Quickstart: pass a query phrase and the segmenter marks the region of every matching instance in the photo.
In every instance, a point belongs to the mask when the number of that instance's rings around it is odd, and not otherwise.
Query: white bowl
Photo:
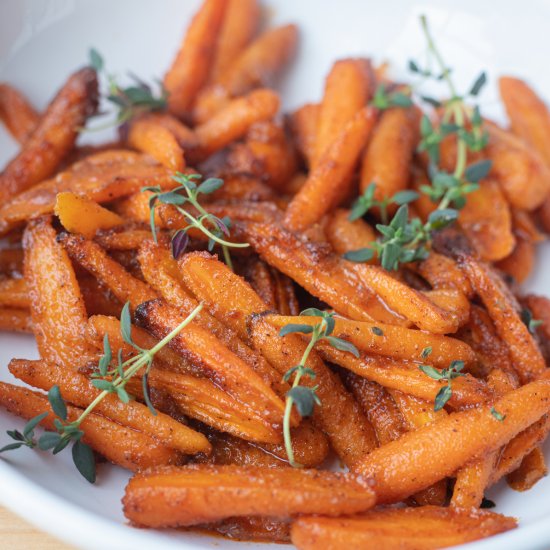
[[[504,72],[528,78],[538,90],[550,96],[550,73],[548,69],[548,23],[550,19],[550,2],[542,0],[519,4],[510,0],[495,2],[436,0],[424,2],[401,0],[368,3],[357,0],[266,0],[270,23],[297,22],[301,30],[300,55],[281,86],[286,109],[320,98],[324,76],[335,58],[352,55],[369,55],[378,61],[393,60],[394,73],[403,76],[408,58],[420,58],[426,50],[416,16],[425,12],[458,82],[465,90],[481,70],[487,69],[491,82],[481,99],[482,109],[493,117],[502,118],[493,79]],[[200,2],[193,0],[1,0],[0,5],[0,78],[21,88],[38,108],[43,108],[70,72],[87,62],[87,50],[93,46],[103,54],[110,70],[123,74],[129,69],[147,79],[161,76],[170,63],[188,21]],[[235,548],[241,544],[187,533],[136,530],[126,525],[119,503],[128,474],[117,467],[101,466],[98,484],[91,487],[75,470],[68,456],[54,456],[23,449],[3,455],[0,460],[0,502],[37,526],[78,547],[92,549],[187,548]],[[550,479],[544,479],[527,493],[516,493],[502,484],[492,489],[488,495],[498,503],[498,511],[520,518],[520,527],[515,531],[466,546],[470,549],[541,549],[550,547]],[[12,357],[36,358],[37,354],[32,337],[0,333],[0,379],[13,380],[5,367]],[[550,284],[541,267],[550,260],[550,246],[542,245],[538,253],[538,268],[525,288],[550,295]],[[24,425],[22,421],[0,410],[0,446],[9,442],[4,430]],[[0,129],[0,164],[17,152],[17,145]],[[265,545],[246,544],[247,548],[265,548]],[[550,459],[550,445],[545,448]]]

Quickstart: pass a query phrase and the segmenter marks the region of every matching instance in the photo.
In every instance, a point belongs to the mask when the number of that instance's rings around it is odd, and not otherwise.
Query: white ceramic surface
[[[369,55],[378,61],[392,60],[394,74],[403,75],[409,57],[421,59],[425,49],[416,16],[425,12],[459,84],[466,88],[482,69],[488,70],[491,81],[481,100],[483,111],[498,119],[503,117],[492,78],[504,72],[529,78],[546,97],[550,97],[550,74],[547,61],[550,2],[541,0],[515,1],[445,0],[420,1],[408,0],[362,1],[358,0],[264,0],[270,23],[297,22],[301,29],[300,54],[281,86],[286,109],[320,98],[324,76],[334,58],[351,55]],[[0,0],[0,78],[21,87],[37,107],[42,108],[71,70],[86,63],[88,48],[94,45],[104,56],[110,70],[123,74],[129,69],[148,79],[162,75],[171,60],[189,18],[198,5],[199,0]],[[75,471],[68,456],[55,457],[22,449],[2,456],[0,460],[0,502],[40,527],[81,548],[106,549],[236,548],[245,545],[184,533],[164,533],[132,529],[124,524],[120,501],[128,474],[112,466],[100,466],[98,485],[90,486]],[[501,484],[488,493],[498,504],[497,510],[520,518],[519,530],[468,546],[471,550],[494,548],[532,550],[550,548],[550,479],[543,480],[527,493],[515,493]],[[1,333],[0,338],[0,379],[11,380],[6,366],[11,357],[36,358],[37,352],[31,337]],[[550,245],[539,247],[537,270],[526,287],[550,295],[550,282],[542,267],[550,262]],[[6,429],[23,426],[23,422],[0,410],[0,445],[7,443]],[[16,144],[0,129],[0,165],[17,152]],[[246,544],[246,548],[266,548],[262,545]],[[94,141],[106,137],[94,135]],[[550,445],[545,446],[550,459]]]

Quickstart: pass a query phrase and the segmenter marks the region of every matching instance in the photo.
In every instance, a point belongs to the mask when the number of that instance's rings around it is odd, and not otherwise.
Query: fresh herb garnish
[[[289,324],[280,329],[279,335],[283,336],[293,333],[311,334],[311,338],[303,354],[299,364],[292,367],[285,373],[283,380],[288,382],[294,376],[292,387],[286,396],[286,403],[283,424],[283,428],[285,447],[290,465],[298,468],[303,467],[294,458],[290,429],[290,419],[293,405],[295,405],[298,412],[302,417],[312,416],[315,404],[322,405],[316,393],[317,386],[309,387],[298,385],[303,375],[315,380],[316,374],[313,370],[306,367],[307,360],[316,343],[322,340],[327,341],[330,345],[339,350],[351,353],[358,357],[359,353],[356,347],[348,341],[332,336],[335,324],[334,313],[328,313],[315,308],[310,308],[301,312],[300,316],[314,316],[319,318],[320,322],[314,325],[302,324]]]
[[[158,204],[165,204],[172,205],[185,219],[188,224],[185,228],[178,230],[172,238],[172,255],[177,259],[185,250],[189,241],[187,232],[192,228],[196,228],[208,237],[208,250],[212,251],[216,242],[221,246],[226,264],[232,269],[232,263],[228,248],[243,248],[248,247],[249,243],[235,243],[227,241],[222,237],[230,235],[231,220],[227,217],[221,219],[205,210],[199,202],[199,195],[212,193],[221,187],[224,182],[218,178],[209,178],[199,184],[202,177],[198,174],[188,175],[179,172],[172,178],[181,185],[171,190],[163,192],[160,187],[145,187],[141,190],[154,193],[149,200],[151,232],[156,243],[157,235],[155,223],[155,209]],[[198,216],[194,215],[181,207],[186,204],[190,205],[198,211]]]
[[[408,90],[406,87],[404,90],[398,89],[389,91],[382,82],[377,88],[371,102],[371,105],[379,110],[385,110],[394,107],[409,107],[414,105],[410,96],[407,92]]]
[[[489,174],[492,164],[490,160],[484,160],[467,165],[467,151],[477,152],[485,147],[488,139],[478,107],[468,108],[465,103],[465,97],[476,97],[486,83],[486,76],[483,72],[464,96],[459,95],[450,75],[451,71],[445,63],[431,36],[426,18],[422,15],[421,23],[428,45],[428,53],[438,66],[440,72],[434,73],[428,69],[424,69],[415,61],[409,61],[409,69],[424,79],[430,78],[447,83],[450,94],[449,100],[439,101],[420,95],[421,99],[442,111],[442,124],[435,126],[427,115],[422,116],[420,124],[421,139],[418,150],[426,152],[430,160],[429,171],[431,185],[422,185],[419,190],[438,205],[424,224],[419,218],[409,219],[408,203],[418,197],[411,194],[407,195],[391,221],[387,224],[387,205],[393,202],[397,204],[402,197],[400,193],[392,198],[379,201],[374,200],[374,190],[371,184],[353,206],[350,216],[352,220],[361,217],[373,207],[379,208],[382,223],[375,226],[382,236],[366,248],[345,253],[345,259],[356,262],[366,262],[378,255],[381,266],[388,270],[396,270],[404,263],[425,260],[429,254],[433,233],[451,225],[458,219],[458,210],[465,206],[467,195],[479,188],[479,181]],[[440,155],[440,145],[444,138],[451,135],[456,137],[457,149],[455,167],[450,173],[439,167]],[[389,101],[382,88],[378,100],[381,108],[387,108]]]
[[[388,205],[393,204],[400,206],[417,200],[420,196],[417,192],[410,190],[401,191],[390,197],[379,200],[374,198],[376,188],[376,184],[372,182],[367,187],[364,192],[353,204],[349,216],[349,220],[354,221],[362,217],[372,208],[377,207],[380,212],[380,217],[383,223],[387,223],[387,209]]]
[[[433,347],[429,346],[423,349],[421,353],[421,358],[424,359],[428,358],[431,354],[432,352],[432,348]]]
[[[535,334],[537,329],[543,322],[542,320],[534,319],[532,313],[528,308],[524,308],[521,312],[521,319],[528,329],[531,334]]]
[[[452,396],[452,380],[465,375],[461,372],[464,367],[464,361],[456,360],[451,362],[449,367],[440,371],[431,366],[425,365],[421,365],[419,368],[428,376],[433,379],[440,381],[445,381],[448,383],[440,389],[435,398],[434,411],[439,411],[444,407]]]
[[[166,109],[168,94],[160,82],[160,94],[156,96],[151,86],[132,73],[128,74],[133,81],[133,85],[124,87],[118,84],[114,75],[105,72],[105,64],[103,58],[98,51],[92,48],[89,52],[89,64],[99,73],[104,73],[108,82],[108,90],[106,98],[109,102],[116,106],[118,110],[115,122],[98,127],[90,129],[90,131],[95,131],[121,125],[133,118],[144,113]]]
[[[496,507],[496,503],[493,501],[484,497],[481,502],[480,507],[482,509],[491,509]]]
[[[501,422],[506,418],[506,415],[503,414],[498,411],[493,407],[492,407],[490,413],[491,411],[491,415],[497,420]]]
[[[80,415],[75,421],[67,422],[67,406],[57,385],[52,387],[48,393],[48,400],[56,417],[54,424],[57,431],[45,431],[37,441],[34,436],[34,429],[49,414],[45,412],[30,420],[25,427],[23,433],[15,430],[6,433],[17,442],[3,447],[0,452],[16,449],[23,446],[47,451],[51,450],[54,455],[62,451],[72,442],[72,456],[74,464],[83,477],[91,483],[95,482],[96,476],[95,459],[92,449],[81,440],[85,433],[79,428],[84,420],[108,394],[114,394],[124,403],[128,403],[131,397],[125,389],[127,382],[143,369],[142,376],[144,399],[152,414],[157,414],[151,403],[147,381],[147,377],[152,365],[155,354],[173,339],[201,310],[203,305],[199,304],[186,319],[152,348],[148,350],[140,347],[133,341],[131,334],[131,321],[128,302],[121,312],[120,324],[122,339],[136,350],[137,354],[123,362],[121,349],[117,355],[118,363],[114,368],[109,369],[112,358],[112,352],[107,335],[104,338],[104,352],[98,364],[98,371],[92,374],[92,384],[101,392]]]

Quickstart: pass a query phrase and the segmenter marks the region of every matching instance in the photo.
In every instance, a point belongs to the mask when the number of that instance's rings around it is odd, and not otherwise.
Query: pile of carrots
[[[119,141],[98,146],[78,145],[81,130],[98,108],[98,74],[89,66],[72,74],[42,114],[36,111],[18,89],[0,84],[0,117],[21,148],[0,175],[0,330],[34,333],[41,359],[13,359],[7,367],[16,378],[36,389],[0,382],[0,406],[26,419],[50,412],[40,425],[52,431],[56,417],[44,392],[57,385],[68,406],[68,420],[74,420],[101,392],[92,382],[107,336],[114,356],[130,357],[135,350],[121,337],[119,317],[124,304],[130,302],[133,341],[145,350],[153,347],[202,303],[204,308],[154,359],[148,382],[156,416],[145,405],[140,373],[126,387],[134,399],[127,404],[110,394],[82,421],[83,441],[106,460],[135,472],[123,498],[124,513],[132,524],[150,528],[191,527],[240,539],[291,542],[301,549],[393,548],[430,549],[465,543],[515,528],[518,521],[481,508],[486,489],[504,478],[514,490],[525,491],[548,473],[541,445],[550,431],[550,375],[547,368],[550,300],[522,293],[517,284],[525,280],[534,266],[536,246],[550,230],[550,115],[541,99],[521,80],[505,76],[498,81],[511,128],[484,121],[489,144],[470,160],[491,159],[491,172],[468,197],[456,224],[438,235],[427,258],[388,272],[375,259],[357,264],[342,257],[375,241],[377,214],[350,221],[350,205],[374,181],[378,200],[430,183],[425,155],[418,152],[420,109],[417,105],[379,110],[370,103],[378,85],[394,86],[384,69],[363,58],[337,60],[328,73],[321,101],[281,116],[279,95],[272,87],[297,52],[298,32],[294,24],[261,31],[258,0],[205,0],[190,25],[163,83],[168,93],[167,109],[141,113],[127,122]],[[153,214],[158,238],[151,233],[150,188],[175,189],[174,173],[221,178],[225,185],[200,200],[210,214],[231,219],[229,240],[251,246],[231,250],[234,271],[216,256],[203,232],[191,229],[188,251],[174,258],[169,239],[189,222],[173,204],[158,204]],[[304,378],[302,384],[316,389],[321,404],[305,419],[294,408],[291,417],[292,448],[300,469],[289,466],[282,429],[289,383],[282,376],[303,357],[308,334],[278,334],[287,324],[316,325],[318,318],[298,313],[311,305],[336,314],[333,335],[353,343],[359,356],[319,341],[306,361],[316,378]],[[425,364],[441,371],[457,360],[465,365],[462,375],[452,380],[452,395],[443,408],[434,411],[435,396],[449,381],[429,377],[418,367]],[[452,169],[457,144],[451,135],[441,143],[441,165]],[[425,220],[435,206],[425,195],[409,205],[414,214]],[[336,456],[347,472],[337,474],[325,468],[329,456]],[[524,323],[522,309],[541,323]]]

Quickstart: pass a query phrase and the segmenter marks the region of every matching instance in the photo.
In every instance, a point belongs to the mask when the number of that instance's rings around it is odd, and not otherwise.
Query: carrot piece
[[[195,128],[198,143],[196,151],[190,151],[189,154],[200,159],[207,157],[245,135],[249,128],[255,123],[272,118],[278,112],[280,100],[277,94],[269,89],[259,89],[249,93],[248,95],[231,100],[224,108],[209,119]]]
[[[0,307],[6,307],[20,309],[28,309],[30,306],[29,291],[27,283],[24,279],[7,278],[5,279],[0,279]]]
[[[57,195],[54,210],[64,228],[71,233],[79,233],[83,235],[87,238],[93,238],[96,232],[101,229],[108,229],[123,224],[124,220],[116,214],[99,205],[94,201],[70,192],[62,192]]]
[[[95,235],[95,242],[105,249],[111,251],[133,251],[137,250],[145,243],[150,241],[153,242],[153,237],[150,230],[140,229],[125,229],[117,228],[113,230],[102,230]],[[158,234],[157,238],[159,242],[167,242],[164,234]]]
[[[178,262],[181,270],[181,276],[186,286],[192,291],[196,298],[204,302],[211,313],[220,321],[236,330],[240,337],[246,341],[248,337],[247,321],[249,316],[254,313],[260,313],[267,310],[267,306],[245,280],[232,272],[227,266],[209,254],[202,252],[193,252],[182,256]],[[239,288],[238,292],[229,290]]]
[[[95,413],[91,413],[82,422],[80,427],[84,434],[82,440],[111,462],[130,470],[135,471],[161,465],[181,464],[183,456],[177,451],[162,445],[154,439],[142,433],[123,426]],[[51,409],[46,395],[20,387],[0,382],[0,405],[10,412],[26,419],[30,419],[44,412],[51,413],[40,423],[43,427],[49,430],[55,431],[54,421],[56,417]],[[84,410],[68,405],[67,410],[67,422],[74,422]]]
[[[190,322],[168,345],[200,367],[207,376],[231,395],[253,410],[270,425],[277,426],[283,422],[284,403],[250,366],[235,355],[214,336],[195,322]],[[138,322],[158,338],[162,338],[184,320],[179,311],[159,299],[147,302],[138,307],[136,314]],[[280,435],[275,427],[273,431],[276,442]]]
[[[149,155],[173,172],[181,172],[185,167],[184,153],[174,134],[164,126],[155,122],[154,119],[146,118],[139,118],[131,123],[128,138],[128,142],[130,146],[140,151]]]
[[[527,382],[546,371],[546,365],[544,359],[533,337],[519,316],[519,307],[515,298],[498,275],[490,266],[482,262],[477,261],[470,257],[459,258],[459,265],[469,279],[472,286],[483,302],[493,321],[497,332],[503,341],[507,344],[514,367],[523,383]]]
[[[386,356],[410,361],[423,362],[427,361],[435,366],[447,368],[453,360],[463,360],[467,366],[473,364],[477,359],[473,350],[467,345],[456,339],[436,334],[380,323],[373,323],[353,321],[335,317],[334,336],[348,340],[360,350],[373,354]],[[305,316],[289,317],[278,315],[269,315],[264,317],[268,322],[280,329],[288,324],[304,324],[313,326],[319,322],[318,318]],[[431,348],[431,353],[427,359],[420,355],[425,348]]]
[[[485,123],[489,136],[489,142],[487,148],[487,153],[492,161],[492,173],[497,179],[509,203],[517,208],[531,211],[542,205],[550,190],[550,167],[546,165],[539,153],[531,148],[520,139],[493,124]]]
[[[372,92],[374,85],[374,77],[370,60],[361,58],[349,58],[338,60],[334,63],[326,79],[323,97],[321,101],[315,143],[314,166],[316,164],[343,129],[366,104]]]
[[[0,331],[21,332],[29,333],[33,332],[32,322],[30,313],[28,310],[0,307]]]
[[[177,262],[170,255],[169,251],[156,245],[152,241],[143,245],[139,252],[138,259],[144,276],[148,283],[169,303],[178,308],[180,312],[187,315],[198,306],[198,302],[184,287]],[[289,385],[281,381],[281,377],[262,356],[247,346],[233,330],[211,315],[206,310],[202,310],[195,318],[196,322],[205,329],[209,331],[225,344],[230,350],[252,367],[257,374],[279,395],[284,396],[289,389]]]
[[[457,336],[467,343],[475,352],[481,365],[487,374],[497,369],[506,373],[514,379],[518,378],[516,372],[511,362],[508,346],[498,335],[495,326],[488,313],[482,307],[472,304],[469,322],[460,331]]]
[[[372,108],[368,107],[357,112],[351,120],[343,127],[323,152],[304,185],[294,197],[289,205],[285,214],[285,225],[295,231],[302,230],[319,221],[323,215],[339,204],[348,193],[351,182],[351,176],[361,152],[365,145],[375,120],[375,112]]]
[[[21,276],[23,272],[23,263],[24,253],[22,248],[8,248],[4,249],[0,249],[0,273],[4,276],[12,278]]]
[[[470,299],[473,295],[473,290],[468,280],[459,268],[453,259],[433,251],[432,250],[428,258],[419,263],[412,265],[412,269],[414,269],[435,289],[443,289],[454,288]]]
[[[254,36],[258,28],[260,21],[260,8],[258,0],[229,0],[225,15],[217,41],[216,49],[210,75],[210,80],[215,82],[220,78],[245,49]]]
[[[56,170],[60,162],[72,149],[80,127],[84,125],[87,117],[96,111],[98,98],[97,75],[92,68],[84,68],[72,75],[67,81],[47,108],[40,122],[25,143],[19,154],[8,164],[0,175],[0,203],[4,204],[11,198],[51,176]]]
[[[262,121],[251,126],[246,136],[245,142],[241,144],[235,144],[228,155],[226,162],[230,171],[253,176],[264,181],[270,186],[276,189],[283,189],[296,171],[296,156],[295,151],[282,126],[272,121]],[[227,191],[227,179],[220,191]],[[265,200],[274,200],[277,195],[273,195]],[[257,200],[263,200],[259,196]]]
[[[329,515],[347,514],[367,510],[374,505],[376,496],[366,482],[358,481],[347,475],[323,471],[286,468],[279,469],[265,468],[244,468],[236,466],[220,466],[197,465],[181,468],[170,468],[158,469],[134,476],[128,484],[123,501],[125,516],[136,525],[154,527],[164,527],[190,525],[219,520],[233,516],[248,516],[252,515],[286,517],[308,512]],[[186,503],[175,507],[174,502]]]
[[[496,450],[549,411],[550,381],[547,377],[525,385],[496,400],[494,404],[451,414],[439,421],[403,435],[400,439],[375,450],[356,466],[355,470],[363,475],[373,476],[376,482],[378,502],[382,503],[397,502],[445,477],[453,474],[457,469],[473,459],[480,458],[491,452]],[[491,413],[492,407],[506,417],[506,422],[500,422]],[[431,467],[425,468],[429,460]]]
[[[132,311],[136,309],[139,304],[158,297],[157,293],[146,284],[131,275],[117,262],[109,257],[104,249],[97,244],[79,235],[61,234],[59,239],[69,255],[103,284],[109,288],[120,302],[130,301]]]
[[[512,219],[509,205],[497,181],[493,179],[487,179],[480,182],[480,188],[468,195],[466,204],[459,212],[459,223],[481,258],[488,261],[495,261],[503,259],[511,253],[514,247],[516,240],[512,232]]]
[[[94,408],[95,412],[115,422],[143,433],[157,440],[168,447],[172,448],[187,454],[194,454],[200,452],[209,452],[211,448],[205,436],[163,414],[153,415],[146,406],[134,401],[124,404],[115,395],[108,395]],[[58,385],[65,400],[74,405],[85,409],[101,392],[92,385],[90,380],[83,375],[71,369],[58,365],[53,365],[43,361],[32,361],[13,359],[10,363],[8,368],[13,375],[28,384],[47,391],[54,385]]]
[[[508,442],[500,455],[490,480],[490,484],[494,484],[503,477],[513,472],[521,466],[523,459],[543,442],[547,437],[550,430],[550,415],[546,414],[544,416],[517,435]]]
[[[29,223],[23,237],[23,243],[25,251],[25,277],[29,289],[32,323],[41,357],[49,361],[75,368],[75,361],[86,361],[90,354],[90,349],[85,337],[87,314],[77,280],[68,254],[56,240],[56,233],[48,218],[40,218]]]
[[[4,234],[11,229],[34,217],[53,212],[57,195],[64,191],[70,191],[78,195],[82,195],[95,202],[103,203],[138,192],[145,185],[159,185],[165,189],[178,185],[171,178],[171,173],[165,168],[153,162],[145,156],[128,151],[117,151],[101,152],[75,164],[68,170],[27,190],[0,208],[0,234]]]
[[[376,447],[376,438],[372,427],[350,394],[346,391],[338,377],[327,367],[315,352],[311,352],[306,365],[316,373],[315,379],[303,378],[302,385],[318,386],[317,393],[322,404],[314,409],[313,420],[328,436],[332,446],[340,458],[350,468]],[[261,316],[257,316],[252,319],[250,327],[252,341],[254,345],[282,375],[293,365],[298,364],[307,345],[296,335],[279,336],[278,331]]]
[[[274,79],[291,59],[296,49],[298,37],[298,31],[296,25],[286,25],[266,31],[253,41],[219,78],[218,82],[228,93],[231,98],[247,93],[253,88],[271,86]]]
[[[290,544],[290,522],[287,520],[282,520],[274,518],[270,518],[250,516],[250,517],[243,516],[238,518],[233,518],[201,527],[230,539],[238,541],[249,541],[283,543]]]
[[[349,353],[340,351],[328,345],[324,342],[320,342],[317,346],[317,350],[325,360],[335,363],[385,387],[398,390],[424,400],[434,402],[436,395],[445,383],[428,377],[415,364],[387,358],[362,354],[359,359]],[[453,392],[448,404],[452,407],[477,405],[487,402],[491,395],[484,383],[468,374],[453,381]]]
[[[365,285],[369,289],[383,300],[392,310],[406,318],[423,330],[430,331],[437,334],[454,333],[462,323],[463,319],[459,313],[469,313],[469,304],[466,299],[461,299],[462,295],[451,289],[444,291],[448,293],[452,293],[454,298],[460,299],[463,308],[451,307],[442,307],[434,300],[436,292],[443,292],[434,290],[432,296],[418,291],[405,284],[379,266],[348,262],[350,267]]]
[[[397,439],[407,431],[404,419],[393,398],[385,388],[378,384],[349,371],[343,370],[342,375],[345,384],[350,390],[361,407],[367,416],[375,431],[378,442],[378,446],[382,446],[389,442]]]
[[[547,165],[550,166],[550,114],[544,102],[525,81],[508,76],[499,77],[499,87],[502,100],[511,123],[512,131],[536,150],[544,159]]]
[[[291,278],[313,295],[327,303],[343,316],[358,320],[370,321],[374,319],[390,324],[408,324],[406,321],[389,310],[378,297],[366,289],[353,270],[349,269],[348,263],[331,254],[326,245],[303,241],[293,234],[274,223],[243,223],[246,238],[263,260]]]
[[[164,77],[164,85],[169,94],[168,99],[170,110],[180,116],[185,115],[190,108],[197,93],[206,82],[213,62],[216,49],[217,38],[222,27],[227,5],[227,0],[205,0],[199,10],[190,23],[175,59]]]
[[[0,83],[0,118],[13,137],[22,145],[32,133],[38,125],[40,121],[40,116],[24,95],[18,90],[12,86],[6,83]]]
[[[330,213],[326,224],[324,228],[328,240],[337,254],[342,255],[352,250],[356,250],[368,246],[372,241],[376,240],[376,235],[374,230],[367,222],[362,219],[358,219],[353,221],[349,220],[350,210],[339,208]]]
[[[300,550],[313,550],[320,547],[332,550],[346,550],[350,548],[378,548],[388,550],[408,549],[413,550],[433,550],[463,544],[495,535],[517,527],[517,520],[488,511],[472,510],[459,510],[434,506],[425,506],[418,508],[397,508],[377,509],[362,515],[346,518],[301,517],[293,523],[291,531],[292,543]]]
[[[507,476],[507,481],[510,487],[517,491],[526,491],[530,489],[539,481],[548,474],[548,470],[543,452],[540,447],[536,447],[527,455],[523,459],[519,468]]]
[[[292,113],[290,121],[292,132],[295,139],[298,150],[308,165],[312,166],[316,148],[317,129],[320,111],[320,104],[308,103],[303,106]]]
[[[372,137],[363,157],[361,171],[361,189],[363,193],[371,183],[376,183],[375,198],[379,200],[391,197],[397,192],[403,190],[407,187],[410,175],[410,165],[418,137],[419,116],[416,108],[394,108],[384,111],[381,115],[379,121],[373,131]],[[389,207],[391,212],[393,207]]]

